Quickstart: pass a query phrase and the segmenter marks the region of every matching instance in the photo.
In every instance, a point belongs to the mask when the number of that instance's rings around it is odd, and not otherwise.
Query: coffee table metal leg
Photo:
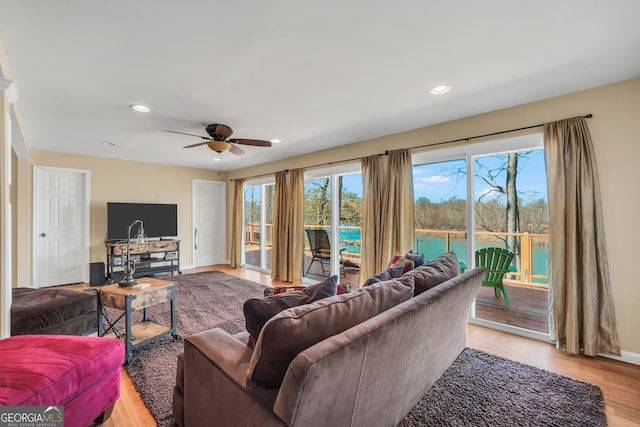
[[[175,298],[176,300],[176,290],[174,285],[171,289],[171,329],[170,331],[174,341],[178,341],[182,340],[182,335],[178,334],[176,328],[177,324],[176,303]]]
[[[125,306],[125,326],[126,330],[125,341],[126,365],[130,364],[132,357],[132,332],[131,327],[132,329],[131,320],[131,303],[128,297]]]

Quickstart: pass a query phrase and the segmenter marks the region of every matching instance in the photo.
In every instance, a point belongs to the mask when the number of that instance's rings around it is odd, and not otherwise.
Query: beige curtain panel
[[[243,228],[243,189],[244,179],[236,179],[234,182],[234,187],[232,213],[231,236],[231,243],[230,266],[235,268],[241,265],[242,238]]]
[[[360,287],[368,277],[384,270],[391,254],[388,226],[388,215],[386,214],[388,207],[386,191],[386,158],[378,155],[361,158],[363,189],[361,248],[361,259],[359,281]]]
[[[287,172],[281,171],[276,173],[273,228],[272,235],[272,279],[290,282],[302,282],[302,267],[304,252],[304,172],[300,169]]]
[[[585,355],[594,356],[598,353],[620,355],[615,313],[611,292],[607,254],[602,215],[598,175],[591,137],[585,118],[579,117],[545,124],[544,129],[544,142],[548,188],[550,224],[549,273],[551,314],[550,319],[551,334],[557,346],[572,354],[578,354],[582,351]]]
[[[413,248],[415,214],[414,213],[415,207],[413,187],[412,162],[410,151],[406,150],[395,150],[388,153],[388,160],[389,216],[391,227],[391,249],[393,253],[399,253],[404,254]]]
[[[412,248],[414,224],[414,209],[412,167],[410,152],[406,150],[389,151],[388,156],[375,155],[361,159],[363,183],[363,203],[362,246],[359,286],[370,276],[385,270],[390,259],[395,252],[405,253]]]

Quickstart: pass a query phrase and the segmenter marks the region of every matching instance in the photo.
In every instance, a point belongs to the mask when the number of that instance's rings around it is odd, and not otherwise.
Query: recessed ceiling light
[[[278,144],[282,142],[281,140],[277,139],[273,139],[269,141],[272,143],[277,144]]]
[[[101,144],[107,146],[115,146],[116,144],[112,142],[106,141],[102,141]]]
[[[430,91],[432,94],[437,95],[443,94],[448,92],[451,88],[450,86],[446,85],[440,85],[433,87]]]
[[[145,113],[150,112],[150,108],[148,106],[140,104],[134,104],[130,105],[130,108],[137,112],[140,112]]]
[[[220,158],[214,158],[213,161],[218,162],[222,161],[221,160]]]

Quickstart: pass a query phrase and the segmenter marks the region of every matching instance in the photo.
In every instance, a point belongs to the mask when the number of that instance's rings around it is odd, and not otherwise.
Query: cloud
[[[446,176],[440,175],[431,175],[433,176],[421,177],[415,180],[421,183],[447,183],[451,182],[451,178]]]
[[[476,190],[476,194],[477,194],[476,200],[478,200],[482,197],[484,197],[484,200],[490,199],[494,199],[500,197],[500,193],[496,192],[493,188],[489,187],[488,188],[480,189],[481,190]]]

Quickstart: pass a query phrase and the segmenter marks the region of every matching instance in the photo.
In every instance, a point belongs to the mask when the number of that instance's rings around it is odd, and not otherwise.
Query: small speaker
[[[104,285],[105,281],[105,262],[95,262],[90,264],[90,286],[99,286]]]

